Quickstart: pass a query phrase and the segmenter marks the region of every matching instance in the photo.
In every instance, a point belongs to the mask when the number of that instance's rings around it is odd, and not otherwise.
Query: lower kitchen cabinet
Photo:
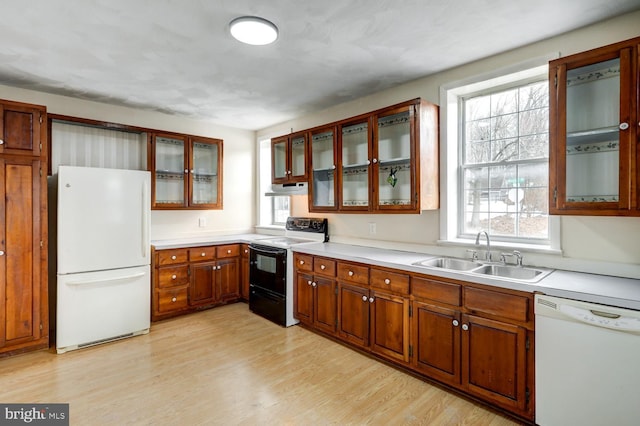
[[[296,269],[294,291],[294,315],[302,323],[313,327],[324,332],[332,334],[336,333],[337,321],[337,284],[335,278],[335,261],[318,258],[314,259],[296,256],[294,262]],[[315,270],[316,274],[307,273]]]
[[[309,328],[331,334],[342,341],[414,372],[484,401],[528,421],[533,420],[534,408],[533,336],[534,330],[532,294],[419,274],[410,274],[400,271],[341,261],[337,261],[337,279],[324,283],[313,274],[314,256],[296,253],[296,317]],[[337,312],[337,329],[323,328],[318,309],[319,293],[328,297],[337,287],[337,309],[330,308],[330,313]]]
[[[152,320],[154,321],[218,305],[237,301],[240,297],[240,282],[241,278],[240,265],[240,244],[225,245],[161,250],[154,250],[153,257],[152,280],[153,284],[152,295]]]

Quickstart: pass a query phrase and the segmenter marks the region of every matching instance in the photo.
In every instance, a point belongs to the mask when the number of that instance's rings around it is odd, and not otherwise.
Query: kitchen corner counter
[[[234,234],[230,235],[219,235],[205,236],[189,237],[170,239],[152,240],[151,245],[156,249],[166,249],[192,247],[211,245],[241,243],[249,243],[262,238],[268,238],[273,237],[272,235],[262,234]]]
[[[296,245],[291,249],[296,252],[328,257],[335,259],[369,264],[439,277],[461,280],[468,282],[534,293],[535,292],[560,297],[632,309],[640,311],[640,280],[610,276],[560,270],[555,270],[537,283],[529,283],[468,273],[432,268],[421,267],[412,264],[419,261],[440,256],[420,253],[327,242]]]

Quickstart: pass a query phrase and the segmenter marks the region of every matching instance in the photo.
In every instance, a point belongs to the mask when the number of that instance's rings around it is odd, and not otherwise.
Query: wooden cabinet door
[[[240,280],[239,268],[240,258],[228,258],[230,259],[218,260],[217,263],[216,288],[216,300],[225,301],[231,299],[237,299],[240,295]]]
[[[191,276],[191,280],[189,290],[189,305],[194,306],[202,305],[214,302],[216,298],[215,289],[215,284],[217,269],[217,264],[214,262],[203,262],[205,263],[190,264]]]
[[[369,319],[370,311],[369,290],[361,287],[339,283],[338,306],[338,336],[351,343],[364,347],[369,346]]]
[[[209,138],[197,137],[199,138],[190,138],[188,146],[189,157],[188,160],[188,206],[191,208],[222,209],[222,147],[222,140]]]
[[[526,379],[527,375],[526,356],[526,337],[527,331],[522,327],[469,315],[462,315],[462,378],[469,392],[507,408],[514,409],[524,412],[527,402],[527,392]]]
[[[247,244],[242,244],[241,249],[241,269],[240,273],[241,277],[241,296],[244,300],[249,301],[250,274],[250,270],[249,247]]]
[[[313,308],[314,316],[314,323],[315,327],[324,331],[335,334],[337,326],[337,292],[336,294],[337,285],[336,281],[319,277],[315,277],[314,296],[314,304]]]
[[[43,108],[30,105],[15,103],[0,103],[0,154],[11,154],[33,156],[40,156],[42,151],[42,146],[45,142],[42,135],[46,125],[43,125],[45,112]]]
[[[453,384],[460,384],[461,379],[460,358],[460,325],[461,315],[459,311],[429,304],[414,300],[413,305],[412,330],[413,354],[413,367],[431,377]]]
[[[294,315],[302,324],[312,325],[314,317],[313,313],[314,303],[314,291],[312,286],[313,280],[313,276],[306,274],[297,273],[296,277],[294,297]]]
[[[272,165],[272,183],[286,183],[288,180],[290,167],[289,160],[289,145],[287,136],[272,139],[271,143]]]
[[[371,340],[370,345],[372,351],[380,354],[391,359],[405,363],[409,363],[409,299],[404,297],[396,296],[379,292],[372,290],[370,295],[373,299],[371,313]]]
[[[46,222],[41,222],[40,175],[40,161],[26,158],[0,159],[0,173],[2,177],[2,186],[0,186],[0,216],[3,222],[0,228],[0,279],[0,348],[14,346],[23,346],[45,335],[48,329],[42,308],[46,309],[47,295],[41,282],[45,278],[41,272],[41,226],[46,226]]]

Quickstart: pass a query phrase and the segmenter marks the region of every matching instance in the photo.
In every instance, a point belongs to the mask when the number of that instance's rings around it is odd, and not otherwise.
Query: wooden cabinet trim
[[[470,312],[477,315],[482,313],[497,317],[520,322],[525,323],[529,321],[529,310],[530,300],[528,297],[487,290],[471,287],[465,287],[464,292],[464,307]]]

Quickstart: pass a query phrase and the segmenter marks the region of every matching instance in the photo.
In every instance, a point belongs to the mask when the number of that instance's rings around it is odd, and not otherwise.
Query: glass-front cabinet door
[[[310,141],[310,153],[311,175],[309,193],[309,211],[329,211],[337,209],[336,184],[336,148],[335,127],[331,127],[311,132]]]
[[[377,188],[374,208],[381,210],[399,210],[409,208],[413,209],[416,199],[414,195],[416,191],[415,185],[414,160],[412,137],[413,106],[408,106],[375,116],[374,131],[374,182]]]
[[[153,159],[152,178],[153,194],[152,209],[215,209],[222,208],[222,140],[206,138],[198,138],[179,135],[173,135],[153,134],[152,139],[152,153]]]
[[[154,207],[163,208],[177,208],[186,206],[186,198],[185,196],[188,192],[188,169],[186,165],[187,139],[177,136],[169,136],[157,134],[153,136],[154,168],[153,178],[154,188],[154,196],[153,203]]]
[[[272,183],[285,183],[302,182],[307,181],[308,176],[306,167],[307,147],[307,136],[306,132],[302,132],[272,139]]]
[[[190,185],[191,191],[189,204],[193,206],[202,207],[215,208],[220,204],[221,194],[221,185],[220,172],[221,164],[220,157],[221,141],[214,140],[192,139],[191,144],[190,171]]]
[[[633,73],[631,69],[631,47],[599,55],[577,55],[552,62],[550,68],[552,81],[557,81],[554,94],[552,89],[552,97],[557,103],[551,105],[550,178],[551,201],[550,212],[557,214],[608,214],[630,208],[630,163],[632,143],[632,122]]]
[[[341,154],[340,169],[341,195],[340,209],[345,211],[356,210],[369,210],[370,202],[370,171],[371,167],[370,152],[370,124],[368,118],[358,121],[339,125]]]

